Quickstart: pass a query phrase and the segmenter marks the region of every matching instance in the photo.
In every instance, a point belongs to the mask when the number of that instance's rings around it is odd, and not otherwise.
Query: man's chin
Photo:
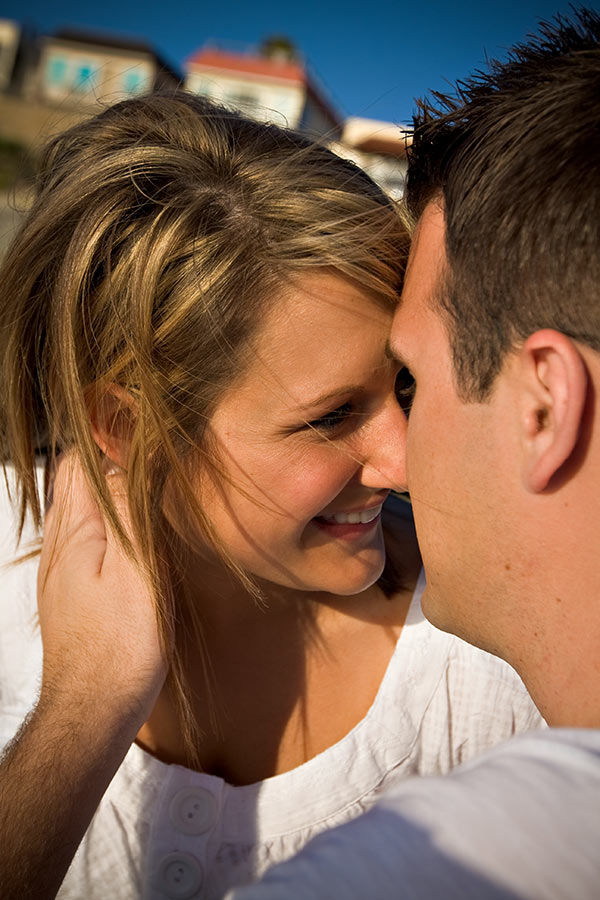
[[[456,615],[456,605],[450,602],[445,602],[445,597],[451,595],[441,593],[438,588],[427,585],[422,596],[421,604],[424,616],[430,623],[440,630],[453,635],[474,646],[502,659],[509,659],[503,647],[498,645],[498,641],[488,634],[481,628],[477,629],[477,623],[470,615],[466,619]]]
[[[445,602],[445,596],[443,592],[440,592],[439,588],[428,583],[426,586],[421,599],[421,604],[423,613],[430,623],[440,630],[456,635],[466,640],[469,640],[464,634],[459,622],[452,615],[454,605],[450,602]]]

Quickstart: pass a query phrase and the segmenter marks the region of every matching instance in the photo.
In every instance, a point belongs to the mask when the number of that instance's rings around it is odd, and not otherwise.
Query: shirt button
[[[211,793],[203,789],[190,787],[182,789],[175,794],[170,803],[169,812],[172,823],[176,830],[187,835],[198,835],[208,830],[215,823],[217,810],[215,799]]]
[[[202,884],[203,876],[202,870],[197,860],[190,854],[179,852],[175,852],[168,855],[161,861],[158,871],[158,881],[160,886],[170,898],[178,898],[182,900],[193,897],[197,892]]]

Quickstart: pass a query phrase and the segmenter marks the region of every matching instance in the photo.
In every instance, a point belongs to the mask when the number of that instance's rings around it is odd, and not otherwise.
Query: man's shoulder
[[[597,845],[600,814],[600,729],[557,729],[549,728],[515,737],[456,769],[447,776],[414,780],[382,798],[381,806],[409,817],[413,823],[441,829],[454,845],[453,833],[458,835],[455,851],[458,855],[489,855],[492,868],[496,867],[495,859],[503,858],[505,863],[522,858],[523,842],[529,846],[528,852],[549,863],[552,859],[551,847],[558,853],[562,840],[572,845],[574,833],[581,834],[583,842],[579,847],[583,859],[590,850],[590,839]],[[600,858],[595,869],[600,876]]]
[[[443,777],[413,779],[381,798],[378,809],[393,816],[389,840],[396,846],[406,837],[421,835],[414,848],[413,865],[419,857],[423,865],[437,868],[440,879],[472,872],[500,890],[502,896],[533,898],[577,897],[581,900],[596,898],[600,875],[600,856],[597,851],[600,822],[600,730],[578,729],[549,729],[513,738]],[[489,888],[478,896],[496,896]]]
[[[580,728],[549,728],[541,731],[524,734],[494,748],[478,759],[463,767],[462,774],[468,778],[470,772],[480,772],[485,777],[494,771],[494,778],[501,778],[502,771],[510,772],[512,777],[517,766],[520,773],[527,771],[532,788],[538,773],[542,778],[542,787],[547,788],[550,779],[554,779],[556,783],[591,786],[600,792],[600,729]]]
[[[400,884],[405,895],[420,900],[443,897],[447,900],[549,900],[572,897],[582,900],[597,900],[600,881],[600,856],[597,851],[600,802],[600,731],[550,730],[515,738],[445,776],[412,778],[383,796],[372,810],[348,824],[315,838],[298,857],[271,869],[261,884],[228,895],[228,900],[312,900],[334,896],[380,900],[396,895]]]
[[[600,808],[600,729],[570,729],[548,728],[519,735],[489,750],[475,759],[456,768],[450,775],[436,779],[421,779],[403,786],[383,799],[383,804],[394,803],[394,795],[407,795],[414,791],[416,797],[422,788],[424,797],[433,791],[441,797],[447,791],[460,801],[461,796],[465,797],[465,808],[470,805],[469,794],[476,798],[475,808],[488,810],[484,815],[489,816],[489,808],[506,809],[527,805],[533,800],[547,799],[555,806],[561,794],[565,800],[569,792],[578,792],[586,806],[586,793],[593,797],[597,815]],[[488,808],[484,797],[491,799],[494,794],[499,806]]]

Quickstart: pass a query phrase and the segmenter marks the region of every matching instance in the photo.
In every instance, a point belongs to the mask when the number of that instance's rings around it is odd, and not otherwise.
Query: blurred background
[[[0,254],[5,248],[29,200],[36,154],[41,143],[50,135],[116,101],[145,91],[180,86],[232,106],[254,117],[295,128],[331,145],[337,152],[355,160],[394,197],[402,196],[414,99],[430,90],[447,91],[451,82],[485,66],[488,58],[504,58],[507,48],[535,29],[539,20],[570,11],[569,4],[560,0],[522,0],[518,2],[466,2],[363,0],[307,0],[296,2],[222,0],[205,5],[186,0],[108,0],[84,5],[76,0],[5,0],[0,8]],[[585,5],[598,9],[597,1]]]

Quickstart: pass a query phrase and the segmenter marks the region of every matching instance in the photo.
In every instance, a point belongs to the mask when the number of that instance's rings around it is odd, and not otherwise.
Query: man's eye
[[[341,406],[319,418],[308,422],[309,426],[320,431],[332,431],[344,424],[353,413],[353,409],[351,403],[346,403]]]
[[[416,384],[414,378],[407,367],[403,367],[398,373],[395,384],[395,389],[396,397],[401,408],[407,417],[409,416],[414,396]]]

